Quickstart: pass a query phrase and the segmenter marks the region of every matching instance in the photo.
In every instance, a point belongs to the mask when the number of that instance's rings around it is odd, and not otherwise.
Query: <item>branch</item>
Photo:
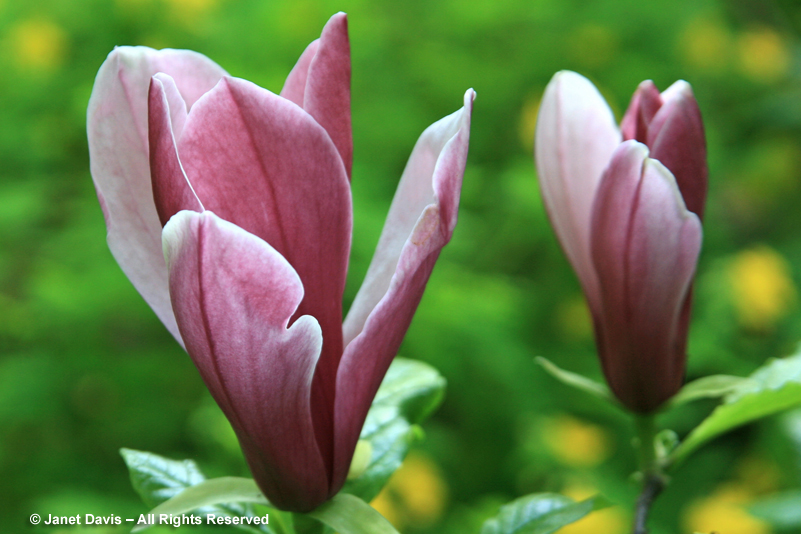
[[[634,525],[633,534],[648,534],[647,523],[648,514],[653,503],[657,496],[661,493],[665,486],[665,481],[663,477],[651,474],[647,476],[644,484],[643,489],[638,498],[635,506]]]

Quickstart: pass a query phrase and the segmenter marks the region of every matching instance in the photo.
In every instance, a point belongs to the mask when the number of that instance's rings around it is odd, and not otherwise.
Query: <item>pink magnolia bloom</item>
[[[115,48],[99,71],[88,109],[88,132],[92,173],[106,221],[110,249],[126,274],[195,363],[208,387],[234,428],[256,481],[273,504],[286,510],[309,511],[334,495],[343,485],[371,401],[406,332],[441,248],[449,241],[456,224],[460,190],[468,148],[473,91],[466,92],[463,108],[429,127],[417,142],[400,182],[366,278],[343,324],[342,300],[350,248],[352,217],[350,183],[352,148],[350,109],[350,55],[345,14],[333,15],[319,39],[310,44],[287,79],[280,96],[227,74],[208,58],[191,51]]]
[[[707,188],[706,148],[701,115],[689,84],[681,80],[660,94],[652,82],[643,82],[636,91],[619,129],[610,109],[593,84],[575,72],[557,72],[545,91],[537,124],[536,159],[543,200],[559,240],[582,285],[593,318],[596,342],[605,376],[617,398],[632,411],[650,413],[679,390],[684,378],[692,282],[701,245],[701,219]]]

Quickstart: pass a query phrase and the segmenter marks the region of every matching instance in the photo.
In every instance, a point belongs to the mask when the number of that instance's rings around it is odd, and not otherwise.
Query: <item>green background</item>
[[[398,179],[417,136],[431,123],[458,108],[467,87],[477,90],[469,155],[457,230],[438,263],[400,354],[433,363],[450,382],[445,403],[428,423],[413,464],[384,497],[403,532],[473,533],[502,503],[532,491],[601,492],[622,504],[593,527],[577,525],[571,532],[624,532],[637,486],[627,478],[634,469],[629,418],[555,382],[532,362],[542,354],[568,369],[600,377],[591,331],[577,281],[552,234],[539,197],[531,145],[539,97],[554,71],[571,68],[594,80],[619,118],[638,82],[651,77],[662,90],[679,78],[692,83],[708,129],[710,189],[689,349],[689,379],[713,373],[748,374],[768,358],[790,354],[801,339],[801,317],[794,285],[801,275],[801,59],[801,6],[791,0],[679,0],[657,3],[630,0],[446,1],[175,0],[0,1],[0,531],[30,532],[30,513],[132,515],[146,511],[130,486],[119,447],[148,450],[174,458],[194,457],[209,476],[247,473],[231,433],[186,356],[125,278],[106,247],[104,222],[90,178],[85,126],[86,105],[98,67],[115,45],[188,48],[209,56],[231,73],[278,92],[298,56],[336,10],[348,12],[353,63],[354,235],[345,306],[352,300],[369,262]],[[801,413],[749,426],[707,446],[683,468],[653,509],[654,533],[688,532],[705,524],[719,525],[748,502],[801,484]],[[701,401],[659,420],[684,436],[714,405]],[[415,503],[415,495],[428,495],[434,509]],[[768,525],[757,523],[749,532],[770,532]]]

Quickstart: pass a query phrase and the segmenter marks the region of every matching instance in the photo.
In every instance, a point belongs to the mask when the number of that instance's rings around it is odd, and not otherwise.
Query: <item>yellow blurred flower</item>
[[[784,258],[776,251],[766,246],[759,246],[750,250],[742,251],[735,256],[729,268],[729,276],[732,292],[732,299],[741,325],[752,330],[765,331],[772,329],[779,320],[785,316],[796,302],[797,290],[791,278],[789,266]]]
[[[723,70],[729,62],[732,38],[726,27],[718,21],[705,18],[696,18],[690,22],[681,35],[678,44],[681,54],[687,64],[693,67],[706,70]]]
[[[443,514],[448,498],[448,490],[437,466],[429,457],[419,452],[412,452],[394,474],[380,494],[370,504],[398,529],[408,525],[416,527],[425,527],[435,524]]]
[[[627,534],[630,530],[630,522],[628,514],[617,505],[606,509],[593,512],[578,521],[560,529],[558,534]],[[576,501],[581,501],[599,494],[598,489],[585,483],[575,483],[563,489],[562,493]]]
[[[563,464],[573,467],[593,467],[602,463],[608,458],[612,450],[611,440],[607,432],[602,428],[598,426],[567,415],[560,415],[545,422],[543,426],[543,439],[550,452]]]
[[[788,44],[784,38],[771,28],[765,26],[752,29],[741,34],[737,39],[738,62],[741,71],[748,77],[756,81],[768,83],[778,80],[786,75],[790,66],[790,54]]]
[[[390,494],[390,490],[385,486],[379,494],[373,500],[370,504],[377,511],[398,530],[402,530],[405,525],[401,510]]]
[[[747,488],[738,484],[727,484],[719,487],[712,495],[698,500],[688,505],[683,515],[683,523],[686,532],[717,532],[721,534],[769,534],[771,531],[768,525],[747,513],[744,508],[752,497]]]
[[[51,21],[40,19],[29,19],[16,24],[10,31],[11,44],[15,59],[20,66],[45,71],[54,70],[62,64],[65,56],[67,43],[67,36],[63,29]]]

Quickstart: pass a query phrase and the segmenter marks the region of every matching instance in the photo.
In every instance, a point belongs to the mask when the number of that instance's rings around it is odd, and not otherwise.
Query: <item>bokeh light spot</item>
[[[63,29],[51,21],[40,19],[29,19],[18,23],[10,31],[15,60],[20,66],[38,70],[49,71],[58,68],[63,62],[65,56],[67,43],[67,36]]]
[[[605,461],[609,456],[612,449],[611,440],[607,432],[601,427],[567,415],[561,415],[547,421],[543,427],[543,438],[552,455],[565,465],[573,467],[594,467]]]
[[[728,30],[719,22],[702,18],[698,18],[690,22],[682,33],[678,42],[678,46],[685,63],[692,67],[707,70],[711,69],[718,71],[722,70],[728,65],[730,58],[730,51],[732,47],[732,38]]]
[[[767,534],[771,531],[767,524],[747,513],[744,508],[752,497],[747,487],[736,484],[728,484],[720,487],[709,496],[699,499],[688,506],[684,514],[684,520],[685,530],[689,532],[716,532],[728,534]]]
[[[766,246],[761,246],[740,252],[733,258],[729,270],[729,277],[733,302],[740,324],[747,329],[759,331],[771,331],[778,321],[787,315],[797,300],[797,290],[790,276],[790,268],[786,260],[776,251]]]
[[[386,486],[371,504],[377,510],[399,530],[408,525],[418,528],[424,528],[433,525],[441,518],[448,500],[448,489],[437,465],[425,454],[418,452],[411,452],[400,468],[394,473]]]
[[[593,512],[576,522],[566,526],[559,530],[559,534],[623,534],[629,532],[630,522],[627,512],[616,506]],[[599,494],[598,489],[591,485],[585,483],[571,484],[564,488],[562,493],[576,501],[581,501]]]
[[[737,40],[738,64],[743,74],[755,81],[770,83],[782,78],[786,75],[790,65],[790,54],[785,39],[774,30],[768,27],[760,27],[742,33]]]

